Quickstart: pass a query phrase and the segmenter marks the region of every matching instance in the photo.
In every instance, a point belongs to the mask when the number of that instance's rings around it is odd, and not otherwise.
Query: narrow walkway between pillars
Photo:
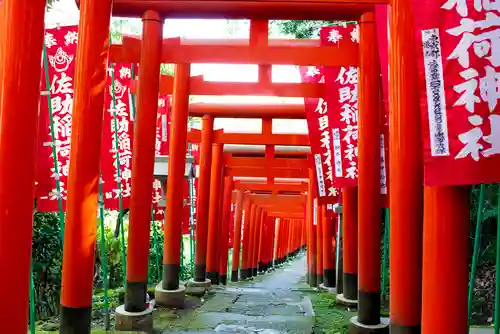
[[[314,314],[310,299],[301,292],[301,289],[308,287],[301,281],[306,271],[306,261],[304,255],[299,255],[296,259],[271,273],[257,277],[252,281],[234,283],[226,287],[219,287],[215,288],[200,307],[195,309],[174,311],[162,310],[157,311],[155,315],[155,327],[159,329],[159,333],[258,333],[262,334],[295,333],[307,334],[312,332],[314,324]],[[197,302],[193,298],[190,302]]]

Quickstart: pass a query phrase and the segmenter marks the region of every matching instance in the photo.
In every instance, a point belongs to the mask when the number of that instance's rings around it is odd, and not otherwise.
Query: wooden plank
[[[225,159],[225,164],[229,167],[245,167],[252,168],[250,167],[262,168],[263,166],[267,168],[280,169],[303,169],[307,170],[310,166],[309,162],[305,159],[288,158],[284,158],[274,159],[269,163],[266,158],[255,158],[237,157],[227,156]]]
[[[240,177],[263,177],[286,178],[308,178],[308,171],[298,170],[277,169],[253,168],[227,168],[227,176]]]
[[[389,4],[389,0],[294,0],[290,1],[268,0],[236,0],[230,1],[216,0],[114,0],[113,7],[113,15],[116,16],[140,18],[147,9],[157,11],[163,18],[195,18],[244,19],[303,20],[357,20],[362,13],[373,11],[375,4]],[[75,0],[78,4],[80,0]]]
[[[214,143],[228,144],[241,145],[269,145],[292,146],[309,146],[309,139],[307,135],[283,134],[252,134],[230,133],[225,133],[223,134],[215,134],[213,139]]]
[[[307,184],[303,183],[292,184],[278,183],[271,184],[253,183],[243,183],[239,181],[234,181],[234,189],[239,189],[251,191],[270,191],[285,192],[283,191],[290,192],[302,192],[307,190]]]
[[[349,43],[340,47],[328,46],[306,46],[278,45],[260,46],[238,45],[200,44],[181,44],[180,38],[173,38],[164,40],[162,52],[162,63],[216,63],[239,64],[282,65],[325,66],[358,66],[358,49],[356,45]],[[140,57],[140,39],[124,37],[122,45],[111,45],[109,58],[111,62],[139,63]]]
[[[194,103],[189,105],[189,114],[194,117],[201,117],[205,115],[210,115],[215,118],[258,118],[281,119],[305,119],[304,104],[263,104],[259,105],[255,104],[231,104],[209,103]]]
[[[271,83],[271,84],[252,82],[222,82],[204,81],[202,77],[192,77],[190,81],[190,95],[196,95],[219,96],[263,96],[294,97],[319,98],[324,97],[325,85],[318,83]],[[160,81],[160,94],[170,95],[173,91],[173,76],[163,75]],[[136,94],[137,81],[133,80],[131,84],[131,93]]]

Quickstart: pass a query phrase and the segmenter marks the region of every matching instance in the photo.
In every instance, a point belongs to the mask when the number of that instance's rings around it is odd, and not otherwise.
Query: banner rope
[[[468,329],[471,325],[472,301],[473,297],[473,292],[475,285],[476,269],[479,255],[480,245],[480,241],[483,219],[484,204],[485,190],[485,184],[480,184],[480,190],[478,204],[477,212],[476,229],[474,239],[474,246],[470,277],[469,279],[468,302]]]
[[[99,215],[100,237],[101,264],[102,277],[103,281],[104,297],[104,314],[105,318],[104,321],[105,331],[109,330],[109,322],[110,318],[109,313],[109,300],[108,293],[109,285],[108,264],[107,257],[106,238],[105,234],[104,213],[104,207],[103,184],[102,174],[99,181]]]
[[[188,179],[189,189],[189,193],[190,215],[189,224],[190,246],[190,256],[191,274],[194,278],[194,246],[195,248],[194,241],[194,186],[194,178]],[[188,142],[188,156],[192,156],[192,144]]]
[[[161,274],[162,270],[160,261],[159,252],[159,247],[157,237],[158,239],[158,234],[156,226],[156,222],[155,217],[154,208],[152,208],[152,220],[153,238],[155,253],[156,262],[157,268],[157,276],[160,281],[161,279]]]
[[[390,239],[390,212],[389,208],[385,208],[385,217],[384,236],[382,264],[382,299],[384,303],[387,301],[388,293],[387,295],[388,272],[389,249]]]
[[[496,264],[495,287],[495,294],[494,315],[494,333],[499,334],[500,330],[500,279],[499,275],[500,271],[500,183],[499,185],[497,197],[497,229],[496,252]]]

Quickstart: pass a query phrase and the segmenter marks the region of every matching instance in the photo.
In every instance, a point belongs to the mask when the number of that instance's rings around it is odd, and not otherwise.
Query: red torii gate
[[[418,151],[420,140],[418,95],[413,86],[417,77],[414,55],[413,21],[410,0],[391,0],[391,7],[391,130],[390,134],[391,174],[391,258],[394,264],[391,271],[391,318],[394,330],[416,332],[420,330],[420,313],[423,308],[422,324],[424,331],[463,333],[468,320],[457,290],[464,286],[463,274],[455,283],[453,270],[443,269],[438,274],[450,285],[440,288],[434,275],[424,276],[424,287],[434,295],[424,294],[423,307],[419,303],[421,296],[420,277],[423,193],[422,182],[422,158]],[[6,256],[17,255],[9,274],[0,278],[0,286],[21,286],[20,290],[4,289],[5,298],[12,301],[0,310],[9,320],[7,331],[24,334],[26,327],[30,256],[32,199],[36,135],[19,142],[15,134],[24,131],[36,134],[39,76],[39,62],[43,37],[44,0],[4,0],[2,6],[5,15],[3,39],[9,38],[9,47],[2,46],[2,101],[0,137],[0,160],[12,162],[2,164],[0,171],[0,207],[1,221],[0,264],[12,263]],[[104,87],[111,1],[87,0],[82,2],[78,55],[78,75],[75,81],[74,120],[68,200],[66,243],[64,251],[61,331],[86,330],[90,321],[92,271],[97,199],[97,182],[99,174],[100,136]],[[290,1],[243,1],[115,0],[114,15],[144,17],[145,30],[141,60],[141,80],[147,81],[151,90],[159,90],[159,80],[148,74],[148,61],[154,74],[160,60],[161,36],[161,17],[217,17],[261,19],[334,19],[357,20],[363,14],[362,27],[374,18],[363,13],[373,12],[375,4],[388,4],[383,0],[370,0]],[[454,238],[463,232],[467,215],[458,216],[457,208],[466,207],[467,193],[453,187],[426,189],[426,226],[438,225],[438,208],[444,209],[447,219],[455,217],[460,228],[451,236],[442,231],[430,229],[426,234],[426,243],[434,244],[447,239],[447,249],[463,249]],[[174,84],[174,108],[173,131],[177,131],[179,142],[184,142],[189,90],[189,67],[180,59]],[[169,175],[174,179],[181,175],[185,150],[180,147],[171,151],[173,161]],[[429,247],[424,254],[424,264],[446,260],[451,256]],[[173,209],[166,222],[175,230],[181,204],[172,199],[168,203]],[[367,181],[360,173],[360,206],[369,199],[363,189]],[[359,216],[360,235],[368,232],[364,216]],[[23,173],[22,184],[11,177],[17,173]],[[10,160],[20,148],[26,153],[14,160]],[[360,270],[360,289],[364,288],[363,274]],[[360,260],[366,255],[367,248],[361,248]],[[169,194],[178,195],[174,188],[169,187]],[[369,41],[361,33],[361,44]],[[442,318],[453,318],[453,322],[442,322]],[[359,213],[373,213],[360,207]],[[441,318],[435,317],[436,309],[440,310]],[[361,52],[361,71],[365,71]],[[360,164],[360,172],[369,166]],[[271,49],[262,47],[262,54]],[[360,100],[360,112],[365,101]],[[363,156],[360,144],[360,163]],[[148,92],[144,91],[138,95],[146,96]],[[142,108],[149,109],[146,102]]]

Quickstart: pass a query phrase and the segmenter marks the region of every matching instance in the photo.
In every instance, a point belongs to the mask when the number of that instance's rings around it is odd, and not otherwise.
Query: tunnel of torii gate
[[[61,333],[90,333],[96,223],[106,62],[138,63],[141,69],[135,90],[138,97],[134,144],[125,305],[116,311],[117,326],[151,325],[152,317],[146,303],[150,225],[151,183],[154,166],[155,128],[158,92],[173,94],[166,206],[165,245],[162,282],[156,287],[156,304],[178,308],[183,302],[186,289],[179,281],[184,168],[187,141],[201,143],[201,153],[197,215],[195,276],[186,288],[202,294],[209,285],[227,280],[227,232],[231,202],[236,203],[233,279],[245,279],[284,261],[307,246],[308,284],[334,288],[341,277],[343,294],[338,299],[358,306],[358,316],[352,319],[352,331],[362,333],[387,331],[387,321],[380,318],[380,177],[379,122],[380,82],[374,12],[375,4],[390,4],[390,149],[391,269],[390,326],[392,333],[467,333],[467,243],[467,191],[456,187],[426,188],[424,194],[417,90],[413,86],[417,77],[414,54],[411,0],[258,0],[252,1],[176,0],[81,0],[73,121],[62,275],[61,310]],[[10,162],[0,164],[0,263],[9,273],[0,275],[0,285],[5,303],[0,303],[0,313],[7,321],[2,325],[6,333],[26,333],[27,319],[36,136],[17,137],[18,133],[37,133],[39,90],[39,69],[43,40],[44,0],[2,0],[2,11],[0,160]],[[322,97],[324,84],[272,83],[271,68],[271,64],[313,66],[359,66],[359,187],[342,189],[343,268],[336,268],[334,247],[335,219],[327,215],[326,204],[314,200],[313,172],[308,152],[297,148],[308,144],[308,136],[272,134],[273,118],[305,118],[302,106],[224,106],[208,104],[189,105],[189,95],[268,95],[292,97]],[[268,23],[268,19],[351,20],[360,22],[360,49],[319,46],[316,40],[268,40]],[[162,21],[167,18],[220,18],[252,20],[249,41],[162,39]],[[258,64],[260,77],[257,83],[217,83],[190,76],[191,63]],[[122,45],[109,45],[110,15],[143,18],[143,39],[125,38]],[[212,129],[216,117],[262,118],[262,134],[226,133]],[[229,151],[224,148],[231,145],[265,145],[263,152]],[[188,114],[203,117],[201,131],[187,132]],[[175,63],[175,76],[160,78],[160,63]],[[440,229],[437,221],[453,222],[454,229]],[[428,228],[422,240],[422,220]],[[263,178],[262,182],[249,182],[248,178]],[[277,146],[289,146],[284,153]]]

